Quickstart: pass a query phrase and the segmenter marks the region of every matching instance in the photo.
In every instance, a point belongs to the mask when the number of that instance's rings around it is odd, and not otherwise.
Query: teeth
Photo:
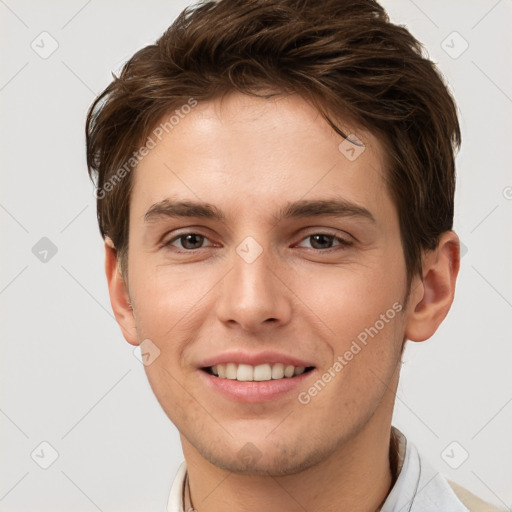
[[[237,379],[237,365],[232,363],[228,363],[225,368],[226,368],[225,373],[226,378],[231,379]]]
[[[272,365],[271,375],[272,379],[280,379],[284,378],[284,365],[280,363],[279,363]]]
[[[254,367],[254,380],[257,381],[264,381],[271,380],[271,366],[268,364],[264,364]]]
[[[236,373],[236,380],[241,381],[253,381],[254,379],[254,370],[252,366],[244,364],[239,364],[238,369]],[[231,362],[228,366],[232,364]]]
[[[244,364],[226,363],[228,364],[219,364],[211,367],[212,373],[221,378],[226,378],[231,380],[246,381],[266,381],[286,378],[290,378],[294,376],[299,376],[305,372],[305,367],[295,367],[291,365],[285,366],[281,363],[272,364],[263,364],[255,366]]]
[[[289,365],[291,366],[286,366],[284,369],[284,376],[290,378],[288,377],[292,377],[294,373],[294,366],[293,366]]]

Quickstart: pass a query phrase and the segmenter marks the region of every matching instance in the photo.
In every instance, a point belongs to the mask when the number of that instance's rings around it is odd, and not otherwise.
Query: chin
[[[274,446],[268,446],[260,450],[252,443],[248,442],[237,452],[223,453],[213,452],[207,453],[203,450],[198,449],[202,456],[212,464],[224,470],[237,474],[254,476],[258,475],[276,477],[297,474],[318,464],[326,458],[327,454],[331,452],[332,447],[314,448],[308,452],[305,448],[303,443],[298,443],[298,448],[285,445]]]

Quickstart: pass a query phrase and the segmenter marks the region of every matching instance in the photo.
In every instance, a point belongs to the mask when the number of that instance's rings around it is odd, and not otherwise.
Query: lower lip
[[[252,381],[246,382],[217,377],[210,374],[203,370],[199,370],[209,387],[215,391],[234,401],[253,403],[258,403],[271,401],[285,396],[303,384],[304,382],[314,371],[314,369],[297,376],[280,379],[265,381]]]

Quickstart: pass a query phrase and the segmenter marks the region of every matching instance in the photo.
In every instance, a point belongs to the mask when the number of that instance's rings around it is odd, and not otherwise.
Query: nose
[[[220,284],[216,306],[218,318],[230,327],[237,326],[242,330],[254,332],[276,327],[288,323],[291,317],[293,292],[287,286],[282,266],[278,265],[268,249],[264,249],[252,262],[250,258],[245,258],[243,252],[233,251],[232,264],[231,269],[225,276]]]

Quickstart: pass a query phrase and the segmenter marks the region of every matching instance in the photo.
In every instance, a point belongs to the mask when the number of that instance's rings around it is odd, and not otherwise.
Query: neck
[[[238,475],[221,469],[204,460],[186,441],[182,439],[189,480],[191,505],[198,512],[209,512],[221,510],[225,512],[272,510],[281,510],[292,512],[302,512],[306,510],[321,510],[326,512],[348,510],[352,512],[372,512],[379,509],[390,490],[393,480],[390,464],[390,423],[384,428],[376,428],[380,425],[371,421],[348,443],[339,447],[323,462],[296,474],[278,477],[255,475]]]

